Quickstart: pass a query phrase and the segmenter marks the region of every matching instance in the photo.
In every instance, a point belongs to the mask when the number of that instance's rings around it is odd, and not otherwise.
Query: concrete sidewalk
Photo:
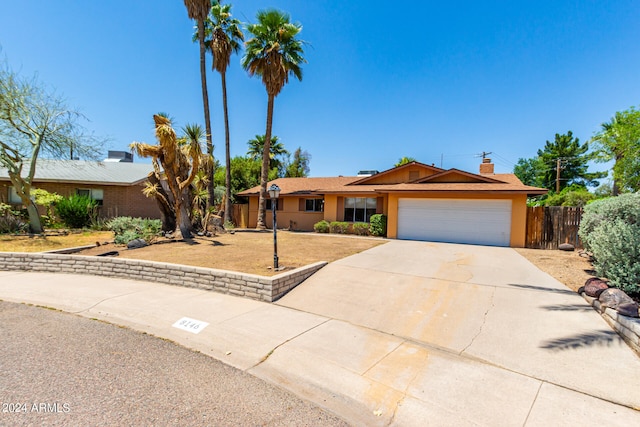
[[[614,334],[597,314],[577,296],[509,249],[429,244],[422,242],[392,242],[329,265],[274,305],[200,290],[102,277],[11,272],[0,272],[0,299],[52,307],[126,326],[174,341],[277,384],[341,416],[353,425],[528,425],[634,425],[640,423],[640,359]],[[182,316],[210,323],[197,335],[171,327]]]

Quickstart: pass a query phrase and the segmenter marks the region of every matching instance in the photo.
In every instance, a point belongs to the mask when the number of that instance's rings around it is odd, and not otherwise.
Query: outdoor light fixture
[[[273,216],[273,225],[274,247],[274,271],[277,271],[279,268],[278,264],[277,245],[277,228],[276,209],[277,201],[279,197],[281,189],[275,184],[272,184],[268,191],[270,197]]]

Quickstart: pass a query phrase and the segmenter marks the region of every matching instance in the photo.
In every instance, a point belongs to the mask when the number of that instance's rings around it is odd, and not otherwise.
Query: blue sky
[[[361,169],[387,170],[403,155],[426,163],[477,171],[481,151],[491,152],[498,172],[510,172],[519,157],[530,157],[556,134],[571,130],[582,141],[588,140],[615,112],[640,105],[640,2],[634,0],[514,1],[312,1],[269,1],[240,1],[233,3],[234,16],[243,21],[253,21],[257,10],[272,7],[284,10],[304,26],[300,37],[308,42],[303,82],[292,80],[275,100],[274,132],[291,152],[300,146],[311,154],[311,176],[354,175]],[[3,3],[0,12],[0,52],[13,69],[27,76],[36,73],[41,81],[55,88],[90,119],[86,127],[111,139],[110,149],[125,151],[132,140],[154,143],[152,114],[163,111],[175,118],[177,126],[203,122],[197,45],[191,42],[192,26],[182,0],[109,0],[105,2],[27,0]],[[264,133],[267,95],[259,79],[246,76],[236,55],[228,72],[232,155],[244,155],[248,138]],[[224,137],[219,74],[208,72],[215,156],[224,158]]]

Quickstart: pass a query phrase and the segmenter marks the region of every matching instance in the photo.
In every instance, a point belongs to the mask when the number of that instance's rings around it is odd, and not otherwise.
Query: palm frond
[[[245,54],[242,60],[242,65],[250,76],[257,75],[261,77],[267,91],[270,95],[277,96],[288,80],[290,74],[299,80],[302,80],[302,73],[301,64],[307,62],[304,58],[303,46],[305,42],[296,38],[302,29],[301,24],[291,23],[289,15],[274,9],[258,11],[257,17],[258,23],[247,25],[247,30],[254,36],[245,43]]]
[[[201,20],[205,20],[209,12],[210,4],[210,0],[184,0],[185,7],[187,8],[188,15],[190,19]]]

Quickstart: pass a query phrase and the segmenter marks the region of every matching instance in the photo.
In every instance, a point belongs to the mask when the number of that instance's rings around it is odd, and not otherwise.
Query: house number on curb
[[[193,319],[187,317],[183,317],[176,322],[172,325],[173,327],[187,331],[192,333],[197,334],[202,331],[205,327],[209,325],[209,323]]]

